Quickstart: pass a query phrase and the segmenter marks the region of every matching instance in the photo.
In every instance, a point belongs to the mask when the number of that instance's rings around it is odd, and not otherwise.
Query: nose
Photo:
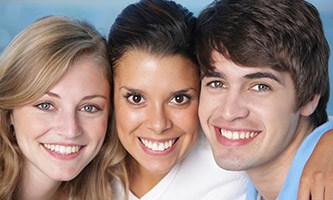
[[[82,134],[83,132],[78,114],[76,111],[69,111],[67,112],[62,112],[59,116],[58,121],[59,127],[57,132],[58,134],[63,136],[66,138],[71,139],[76,137]]]
[[[244,95],[237,91],[232,91],[230,90],[224,95],[222,97],[219,108],[220,116],[226,121],[234,121],[234,120],[243,118],[249,115],[249,109],[246,102],[247,102],[246,95]]]
[[[160,134],[167,130],[171,128],[172,124],[172,123],[168,115],[165,105],[153,105],[148,111],[148,116],[147,125],[148,129],[152,130],[154,133],[159,134]]]

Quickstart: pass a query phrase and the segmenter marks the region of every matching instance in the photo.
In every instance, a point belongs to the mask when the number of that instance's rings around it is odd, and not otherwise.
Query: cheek
[[[116,123],[117,131],[118,129],[118,134],[122,135],[123,134],[127,134],[138,127],[143,121],[145,117],[144,114],[145,113],[140,112],[137,110],[133,110],[126,108],[119,107],[119,109],[116,109],[115,119]]]
[[[90,136],[88,137],[95,139],[96,141],[99,140],[104,140],[105,134],[106,136],[107,129],[109,125],[108,120],[108,115],[109,114],[105,113],[104,114],[95,119],[87,118],[81,118],[81,126],[84,131]]]
[[[211,113],[214,107],[217,107],[217,105],[215,105],[215,100],[212,98],[210,98],[209,94],[204,93],[204,90],[201,94],[200,98],[199,109],[198,113],[200,118],[200,121],[203,122],[207,121],[208,119],[209,114]]]
[[[179,111],[175,113],[173,117],[174,121],[173,120],[174,126],[175,126],[180,130],[181,130],[183,134],[180,146],[181,145],[180,151],[178,155],[181,160],[183,157],[189,150],[193,145],[198,137],[200,128],[199,120],[198,115],[198,107],[184,111]]]
[[[199,133],[199,125],[198,110],[197,103],[194,107],[194,105],[187,109],[182,111],[178,111],[174,113],[174,115],[170,118],[174,119],[173,122],[187,134],[193,135],[194,136],[198,131]]]
[[[101,120],[100,125],[100,131],[99,135],[97,132],[97,134],[104,138],[105,136],[109,125],[108,120],[108,116],[107,114],[104,118],[104,119]]]
[[[291,100],[286,100],[281,97],[282,98],[277,98],[273,99],[271,98],[259,101],[260,100],[252,101],[248,101],[247,107],[248,107],[251,112],[253,116],[256,116],[271,126],[274,126],[281,127],[281,125],[288,124],[297,116],[297,114],[293,105],[294,104],[286,103],[287,102],[291,102]],[[278,99],[278,101],[276,100],[274,99]]]
[[[32,149],[36,147],[35,145],[37,144],[39,140],[38,138],[41,137],[47,133],[48,133],[49,128],[47,123],[40,123],[43,121],[37,121],[34,119],[26,117],[21,116],[21,118],[16,118],[15,121],[14,128],[14,132],[16,139],[18,145],[23,154],[28,158],[30,153],[31,154]]]
[[[14,124],[13,124],[16,137],[18,141],[22,139],[23,138],[34,138],[39,136],[45,133],[49,129],[50,123],[47,119],[37,118],[33,116],[25,116],[23,113],[22,115],[18,117],[14,117]]]

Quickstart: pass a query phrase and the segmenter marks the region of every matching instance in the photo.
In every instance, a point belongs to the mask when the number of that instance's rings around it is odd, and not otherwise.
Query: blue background
[[[89,21],[105,36],[107,36],[110,27],[121,10],[131,3],[137,2],[137,0],[96,0],[92,1],[84,0],[57,0],[53,1],[41,0],[0,0],[0,51],[1,53],[15,35],[19,33],[23,29],[37,19],[49,15],[63,15],[79,19],[85,19]],[[320,12],[324,27],[325,34],[332,50],[333,52],[333,3],[328,0],[310,0],[309,2],[313,3]],[[207,5],[213,0],[175,0],[179,3],[186,7],[196,15]],[[333,59],[331,56],[329,66],[330,70],[331,96],[328,106],[328,110],[329,115],[333,115]]]

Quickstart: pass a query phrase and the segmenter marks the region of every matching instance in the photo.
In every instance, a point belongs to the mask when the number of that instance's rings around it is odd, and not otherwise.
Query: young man
[[[199,113],[201,123],[204,131],[211,145],[215,159],[219,166],[228,170],[245,170],[251,181],[248,191],[248,199],[297,199],[299,180],[304,166],[321,135],[333,127],[333,122],[327,122],[326,106],[329,96],[329,86],[328,69],[329,47],[324,35],[320,18],[317,10],[310,4],[301,0],[233,0],[229,1],[215,1],[199,15],[197,33],[197,52],[203,75]]]

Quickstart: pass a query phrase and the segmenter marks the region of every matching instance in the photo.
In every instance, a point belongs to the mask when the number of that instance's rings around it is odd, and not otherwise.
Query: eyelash
[[[102,110],[99,106],[88,104],[83,106],[79,109],[89,113],[94,113],[99,111]],[[88,107],[91,107],[92,109],[92,111],[90,111],[84,110]]]
[[[272,90],[272,88],[268,85],[263,83],[259,83],[254,85],[251,87],[251,90],[253,90],[257,92],[267,92]],[[208,87],[214,89],[222,88],[224,87],[224,83],[222,81],[216,80],[212,80],[214,81],[210,81],[205,85]],[[260,87],[264,87],[265,88],[260,88]]]
[[[222,81],[214,80],[215,81],[210,81],[205,85],[211,88],[222,88],[224,85]],[[214,85],[216,84],[219,84],[219,86]]]
[[[41,102],[43,103],[39,103],[36,105],[34,106],[43,111],[50,111],[50,109],[52,106],[54,110],[54,105],[53,107],[52,103],[46,102]],[[50,106],[48,108],[44,108],[42,107],[46,105]]]
[[[82,106],[78,109],[81,111],[83,111],[89,113],[94,113],[99,111],[102,110],[99,106],[90,104],[88,104],[83,106]],[[52,103],[48,102],[41,102],[43,103],[39,103],[34,106],[43,111],[51,111],[55,109],[55,108]],[[91,107],[92,109],[92,111],[87,111],[86,109],[87,107]],[[47,108],[42,107],[44,106],[46,105],[49,107]]]
[[[128,94],[124,95],[124,98],[126,98],[127,102],[133,105],[138,106],[142,105],[145,101],[145,98],[141,95],[137,93],[126,93]],[[177,105],[183,105],[191,101],[192,97],[191,95],[187,94],[179,94],[175,95],[171,98],[170,102]],[[177,103],[176,100],[177,97],[181,97],[184,98],[185,96],[185,102]],[[136,103],[133,99],[135,96],[140,98],[140,101]],[[184,101],[184,99],[181,100]]]
[[[144,103],[145,102],[141,102],[143,98],[144,101],[144,97],[140,94],[136,93],[131,93],[129,92],[125,95],[123,96],[126,98],[127,102],[133,105],[138,106]],[[133,99],[133,97],[138,97],[140,98],[140,100],[137,104]],[[132,96],[132,99],[129,98],[131,98]]]
[[[252,89],[258,92],[266,92],[271,90],[271,87],[269,85],[265,84],[256,84],[250,89]],[[260,87],[265,87],[263,89]]]
[[[178,105],[183,105],[191,101],[192,97],[191,95],[187,94],[178,94],[174,96],[173,96],[170,101],[170,102],[175,104]],[[181,98],[182,102],[180,103],[176,102],[176,98],[178,97],[181,97],[182,99]]]

